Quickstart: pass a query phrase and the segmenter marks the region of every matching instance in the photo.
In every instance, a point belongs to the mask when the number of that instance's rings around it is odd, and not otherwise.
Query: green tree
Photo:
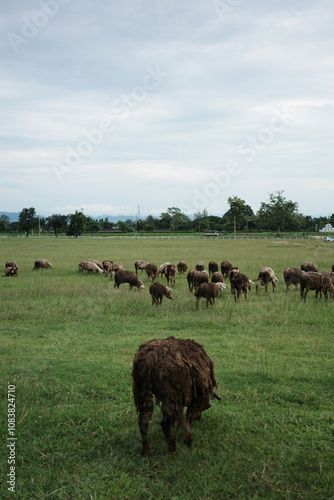
[[[67,226],[68,216],[63,215],[59,214],[54,214],[47,218],[47,223],[48,227],[54,231],[56,237],[57,237],[59,232],[61,231],[66,232],[67,228]]]
[[[19,215],[19,230],[23,231],[26,233],[26,237],[29,237],[29,232],[34,229],[38,228],[38,217],[37,219],[35,208],[31,207],[29,208],[23,208]]]
[[[71,214],[69,217],[70,221],[67,233],[69,235],[77,237],[83,234],[84,231],[86,227],[86,219],[85,215],[81,212],[75,210],[75,214]]]
[[[250,206],[246,205],[245,201],[238,197],[234,195],[234,196],[229,197],[227,201],[230,206],[229,210],[224,214],[223,218],[225,226],[227,226],[228,229],[233,230],[234,226],[234,219],[236,223],[236,228],[239,230],[243,230],[246,225],[246,215],[250,216],[253,212]]]
[[[6,232],[9,226],[10,221],[9,217],[5,215],[1,215],[0,220],[0,231],[2,232]]]
[[[300,225],[300,215],[298,212],[298,203],[296,202],[286,200],[283,195],[284,191],[278,191],[269,195],[269,203],[262,202],[259,211],[257,215],[260,226],[266,229],[277,230],[277,237],[280,237],[280,230],[290,230],[297,229],[297,226]]]

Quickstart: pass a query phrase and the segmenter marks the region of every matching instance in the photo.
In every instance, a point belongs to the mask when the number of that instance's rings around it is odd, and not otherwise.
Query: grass
[[[6,482],[9,471],[6,421],[8,384],[16,385],[16,494],[11,496],[24,499],[108,499],[173,498],[177,499],[258,498],[334,499],[333,301],[316,300],[312,291],[304,305],[298,292],[285,293],[281,274],[286,266],[299,266],[303,260],[312,260],[322,270],[331,268],[334,261],[333,247],[321,242],[297,241],[139,240],[77,239],[68,240],[8,239],[0,241],[1,261],[16,260],[21,270],[18,278],[0,278],[1,311],[0,318],[1,443],[5,452],[1,454],[1,498],[10,498]],[[171,335],[201,342],[214,362],[221,401],[213,401],[212,406],[193,427],[193,446],[189,448],[182,446],[182,430],[176,430],[178,453],[168,453],[160,427],[161,411],[156,408],[149,429],[152,458],[142,458],[140,435],[133,401],[131,373],[133,357],[141,343],[153,338],[163,338]],[[110,280],[102,276],[78,275],[77,262],[87,258],[122,261],[129,270],[137,258],[157,262],[186,260],[191,268],[199,260],[230,260],[251,278],[256,278],[261,265],[271,265],[280,281],[276,294],[251,291],[248,300],[235,303],[229,291],[224,291],[211,310],[206,308],[203,299],[196,312],[194,296],[188,292],[185,276],[177,276],[173,302],[164,300],[161,308],[151,307],[147,278],[143,275],[146,289],[129,291],[125,284],[115,291]],[[54,264],[54,270],[31,272],[36,258],[46,258]]]

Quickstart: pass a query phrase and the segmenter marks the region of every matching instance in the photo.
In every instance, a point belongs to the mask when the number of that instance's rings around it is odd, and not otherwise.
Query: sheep
[[[7,261],[5,264],[5,270],[8,267],[14,267],[18,269],[18,266],[15,261]]]
[[[167,281],[167,285],[171,284],[171,286],[175,285],[176,268],[175,265],[171,264],[168,264],[164,269],[164,273]]]
[[[213,260],[209,262],[208,267],[209,272],[209,276],[215,272],[217,272],[219,271],[219,267],[217,262]]]
[[[218,295],[219,291],[223,290],[227,288],[225,284],[221,282],[214,283],[212,282],[210,283],[201,283],[196,290],[194,294],[196,298],[196,309],[198,309],[199,302],[202,297],[206,299],[206,307],[212,306],[215,301],[215,299]]]
[[[269,267],[262,267],[259,273],[256,286],[256,295],[258,292],[259,283],[261,282],[261,286],[265,286],[265,291],[268,292],[268,289],[269,283],[272,283],[273,293],[275,292],[275,288],[279,282],[279,281],[276,277],[274,271]]]
[[[161,264],[159,268],[157,276],[164,274],[164,270],[166,266],[171,264],[170,262],[166,262],[162,264]]]
[[[124,270],[120,270],[120,271],[115,272],[115,283],[114,288],[119,288],[120,284],[127,283],[129,284],[129,289],[132,289],[133,285],[140,289],[144,289],[144,285],[143,283],[139,278],[137,274],[131,271]]]
[[[231,282],[231,278],[233,275],[233,273],[239,272],[239,268],[237,267],[233,267],[233,266],[229,269],[228,273],[228,277]]]
[[[202,345],[190,339],[178,339],[173,336],[166,339],[155,339],[140,345],[139,350],[134,357],[132,373],[134,402],[138,413],[138,420],[142,441],[142,455],[148,457],[151,453],[148,441],[148,425],[153,413],[153,395],[156,400],[156,404],[160,404],[163,416],[161,425],[169,451],[176,451],[176,443],[173,433],[173,425],[178,421],[178,427],[183,427],[183,411],[186,406],[186,423],[184,427],[184,443],[190,447],[192,441],[191,432],[192,421],[200,419],[202,412],[211,407],[210,397],[220,399],[214,392],[217,382],[214,371],[214,364],[207,354]]]
[[[223,276],[227,278],[230,270],[233,267],[231,263],[225,260],[221,262],[221,272],[223,275]]]
[[[235,301],[239,300],[242,292],[244,293],[245,297],[247,300],[247,296],[248,290],[251,290],[251,288],[254,283],[253,281],[249,280],[247,276],[245,274],[238,272],[240,271],[236,271],[232,273],[231,273],[230,277],[231,287],[231,293],[234,295]]]
[[[301,269],[293,267],[287,267],[283,272],[283,276],[286,286],[286,293],[289,289],[289,286],[294,283],[295,287],[295,291],[297,290],[298,286],[300,283],[300,279],[302,275],[306,272],[301,270]]]
[[[317,267],[314,263],[306,261],[301,264],[301,270],[305,271],[306,272],[310,272],[310,271],[314,272],[318,272],[318,268]]]
[[[105,271],[106,277],[108,277],[109,273],[109,271],[112,276],[113,268],[113,261],[109,260],[104,260],[102,263],[103,268]]]
[[[321,273],[309,271],[304,273],[301,277],[300,280],[301,300],[305,300],[303,301],[306,302],[306,296],[310,290],[315,290],[316,294],[316,300],[320,292],[320,298],[323,291],[327,302],[327,292],[330,291],[332,297],[334,294],[334,286],[330,278],[321,274]]]
[[[215,283],[220,282],[224,283],[224,277],[222,273],[218,271],[217,271],[213,273],[211,277],[211,282]]]
[[[202,261],[199,261],[196,263],[195,270],[200,271],[204,271],[205,267],[204,269],[204,265]]]
[[[138,274],[138,270],[140,270],[142,274],[142,272],[146,267],[149,263],[147,261],[141,260],[136,260],[134,264],[135,269],[135,273]]]
[[[37,259],[39,260],[35,260],[33,270],[46,269],[53,268],[53,266],[50,262],[45,259]]]
[[[209,278],[209,275],[207,271],[203,271],[191,270],[188,273],[187,278],[189,291],[192,292],[194,288],[196,289],[201,283],[208,282]]]
[[[156,282],[151,285],[149,291],[152,298],[152,306],[155,304],[158,308],[159,302],[161,306],[163,295],[164,297],[165,295],[167,299],[173,300],[172,295],[172,289],[163,285],[163,284]]]
[[[334,272],[334,265],[332,265],[332,272]]]
[[[157,269],[157,265],[154,263],[148,263],[145,268],[145,271],[148,277],[148,279],[152,279],[153,282],[156,279],[158,270]]]
[[[87,261],[93,262],[103,271],[104,271],[103,264],[102,264],[98,261],[94,259],[87,259]]]
[[[178,272],[183,274],[183,273],[187,271],[188,267],[186,262],[183,260],[181,260],[177,265]]]
[[[5,275],[3,276],[9,277],[7,276],[17,277],[18,275],[18,271],[20,271],[20,269],[16,267],[12,266],[7,266],[5,270]]]
[[[86,270],[87,272],[87,274],[95,274],[97,273],[102,274],[106,272],[105,270],[101,269],[100,268],[96,263],[91,260],[86,260],[88,261],[81,261],[78,266],[79,270],[79,274],[83,274],[83,271]]]
[[[124,269],[124,265],[121,263],[117,262],[113,262],[112,265],[112,270],[113,272],[111,274],[111,282],[113,279],[113,277],[115,273],[119,271],[123,271]]]

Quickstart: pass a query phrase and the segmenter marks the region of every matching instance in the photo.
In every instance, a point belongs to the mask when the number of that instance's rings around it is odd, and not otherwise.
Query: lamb
[[[159,302],[161,306],[163,295],[164,297],[165,295],[167,299],[173,300],[172,295],[172,289],[163,285],[163,284],[156,282],[151,285],[149,291],[152,298],[152,306],[155,304],[158,308]]]
[[[233,267],[231,263],[225,260],[221,262],[221,272],[223,275],[223,276],[227,278],[229,274],[230,269]]]
[[[318,272],[318,268],[317,267],[314,263],[306,261],[301,264],[301,270],[305,271],[306,272],[310,272],[310,271],[314,272]]]
[[[247,296],[248,290],[251,290],[251,288],[254,283],[253,281],[249,280],[247,276],[245,274],[241,273],[238,271],[231,273],[230,277],[231,287],[231,293],[233,293],[235,300],[235,301],[239,300],[242,292],[244,293],[245,297],[247,300]]]
[[[142,272],[146,267],[149,263],[147,261],[141,260],[136,260],[134,264],[136,274],[138,274],[138,270],[140,270],[142,274]]]
[[[157,265],[154,263],[148,263],[145,268],[145,271],[148,277],[148,279],[152,279],[153,282],[156,279],[158,270],[157,269]]]
[[[215,283],[220,282],[224,283],[224,277],[222,273],[218,271],[217,271],[213,273],[211,277],[211,282]]]
[[[305,299],[304,300],[306,303],[306,296],[310,290],[315,290],[316,294],[316,300],[320,292],[320,298],[323,291],[325,296],[325,300],[327,301],[327,292],[330,291],[332,298],[334,295],[334,286],[330,278],[317,272],[309,272],[305,273],[301,276],[300,280],[301,300]]]
[[[143,456],[149,456],[151,453],[148,441],[148,425],[153,413],[153,396],[155,396],[156,404],[160,404],[163,416],[161,425],[169,451],[176,451],[176,443],[173,433],[173,426],[177,420],[179,427],[183,426],[183,411],[186,406],[186,423],[184,429],[184,443],[190,447],[192,441],[191,432],[192,421],[200,419],[202,412],[211,407],[210,396],[220,399],[214,392],[217,382],[214,372],[214,364],[205,351],[202,345],[190,339],[178,339],[172,336],[166,339],[155,339],[141,345],[134,358],[132,371],[134,400],[138,416],[138,421],[141,434],[143,447],[142,452]]]
[[[274,271],[269,267],[262,267],[259,273],[256,286],[256,295],[258,292],[259,282],[261,282],[261,286],[265,286],[265,291],[268,292],[268,289],[269,283],[272,283],[273,293],[275,292],[275,288],[279,282],[279,281],[276,277]]]
[[[213,260],[209,262],[208,267],[209,272],[209,276],[215,272],[218,272],[219,270],[218,263],[215,261]]]
[[[189,291],[192,292],[194,288],[196,289],[201,283],[208,282],[209,278],[209,275],[207,271],[203,271],[191,270],[188,273],[187,278]]]
[[[188,267],[186,262],[183,260],[181,260],[177,265],[178,272],[183,274],[183,273],[187,271]]]
[[[83,274],[83,271],[86,270],[87,272],[87,274],[97,274],[95,273],[102,274],[106,272],[100,268],[96,263],[91,260],[86,260],[88,261],[81,261],[78,266],[79,270],[79,274]]]
[[[5,275],[3,275],[7,277],[9,276],[16,277],[18,276],[18,272],[20,269],[16,267],[12,266],[7,266],[5,270]]]
[[[169,264],[165,267],[164,271],[165,277],[166,275],[167,285],[171,284],[171,286],[175,285],[176,269],[175,265],[171,264]]]
[[[139,278],[137,274],[131,271],[124,270],[120,270],[120,271],[115,272],[115,283],[114,288],[119,288],[120,284],[127,283],[129,284],[129,288],[130,290],[134,286],[140,289],[144,289],[144,285],[143,283]]]
[[[199,302],[202,297],[206,299],[206,307],[212,306],[215,301],[215,299],[218,295],[219,291],[223,290],[227,288],[225,284],[221,282],[215,283],[201,283],[195,292],[196,302],[196,309],[198,309]]]
[[[50,262],[45,259],[37,259],[39,260],[35,260],[33,270],[46,269],[53,268],[53,266]]]
[[[195,270],[200,271],[204,271],[204,265],[202,261],[199,261],[196,263]]]
[[[283,271],[283,275],[286,286],[286,293],[289,289],[289,285],[294,284],[295,286],[295,291],[297,290],[299,283],[300,285],[300,280],[301,276],[306,272],[298,268],[290,267],[288,268],[287,268]]]

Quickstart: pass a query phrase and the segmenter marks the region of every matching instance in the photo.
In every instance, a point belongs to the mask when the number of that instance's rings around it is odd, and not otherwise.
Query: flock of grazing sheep
[[[134,401],[138,415],[138,422],[142,440],[142,454],[147,457],[151,453],[148,441],[148,425],[153,413],[153,397],[160,406],[163,414],[161,425],[169,451],[176,451],[176,443],[173,433],[173,427],[175,423],[184,428],[184,443],[189,446],[192,440],[191,435],[192,421],[200,419],[201,413],[210,407],[210,398],[220,399],[214,392],[217,382],[214,371],[214,364],[201,345],[190,339],[180,339],[169,337],[165,339],[154,339],[142,344],[134,357],[132,372]],[[243,292],[245,298],[256,282],[256,295],[260,284],[265,287],[266,293],[271,282],[273,293],[279,281],[270,267],[261,267],[257,280],[253,281],[227,261],[222,261],[219,268],[217,261],[210,261],[206,272],[203,262],[197,262],[195,269],[188,270],[186,261],[181,261],[176,265],[166,262],[158,268],[156,264],[141,260],[134,262],[135,272],[124,269],[121,263],[106,260],[101,263],[93,258],[79,263],[79,273],[99,274],[110,275],[116,289],[123,283],[129,283],[129,288],[136,287],[143,290],[144,284],[137,272],[146,272],[148,278],[152,283],[149,290],[152,298],[152,304],[157,306],[162,303],[163,296],[173,301],[172,291],[177,273],[183,274],[187,272],[188,289],[196,296],[196,309],[201,298],[206,299],[206,306],[212,306],[220,291],[227,288],[224,280],[229,279],[232,294],[237,302]],[[300,285],[301,299],[306,301],[307,293],[311,290],[316,291],[316,298],[324,293],[326,301],[328,293],[334,298],[334,265],[331,271],[318,272],[316,265],[310,262],[304,262],[300,268],[286,268],[283,273],[287,292],[291,284],[295,284],[295,290]],[[6,261],[5,276],[17,277],[19,269],[15,261]],[[34,262],[33,270],[54,268],[52,264],[43,258]],[[167,286],[155,281],[159,276],[166,278]],[[187,406],[185,426],[183,424],[183,411]]]
[[[219,263],[213,260],[208,263],[208,271],[205,270],[203,262],[198,261],[194,269],[188,270],[188,264],[182,259],[176,266],[167,261],[159,266],[143,260],[136,260],[134,264],[135,272],[125,269],[122,263],[106,260],[101,263],[94,259],[88,259],[80,262],[78,266],[80,275],[85,271],[90,274],[103,274],[107,277],[110,273],[111,279],[115,281],[114,287],[118,289],[121,284],[128,283],[130,290],[134,287],[144,289],[144,284],[137,273],[145,271],[148,278],[152,283],[149,289],[152,300],[152,304],[157,306],[162,303],[163,297],[173,300],[171,287],[175,286],[176,273],[183,274],[187,272],[188,291],[195,293],[197,310],[201,298],[205,298],[207,307],[212,306],[219,293],[226,288],[225,280],[229,279],[232,294],[234,295],[235,301],[239,301],[242,292],[247,300],[247,295],[256,281],[256,295],[260,284],[265,287],[266,293],[271,282],[273,293],[279,281],[271,267],[262,267],[256,280],[252,281],[236,267],[227,261],[221,261],[219,272]],[[295,291],[300,284],[301,298],[304,302],[309,291],[313,289],[316,293],[316,298],[323,293],[327,302],[328,292],[334,299],[334,264],[331,271],[323,271],[319,273],[316,265],[311,262],[303,262],[300,268],[290,267],[284,270],[283,275],[287,292],[291,284],[295,284]],[[17,277],[19,269],[17,264],[13,261],[7,261],[5,265],[5,276],[12,276]],[[34,262],[33,270],[54,268],[48,260],[39,259]],[[155,281],[160,276],[166,278],[167,286]]]

